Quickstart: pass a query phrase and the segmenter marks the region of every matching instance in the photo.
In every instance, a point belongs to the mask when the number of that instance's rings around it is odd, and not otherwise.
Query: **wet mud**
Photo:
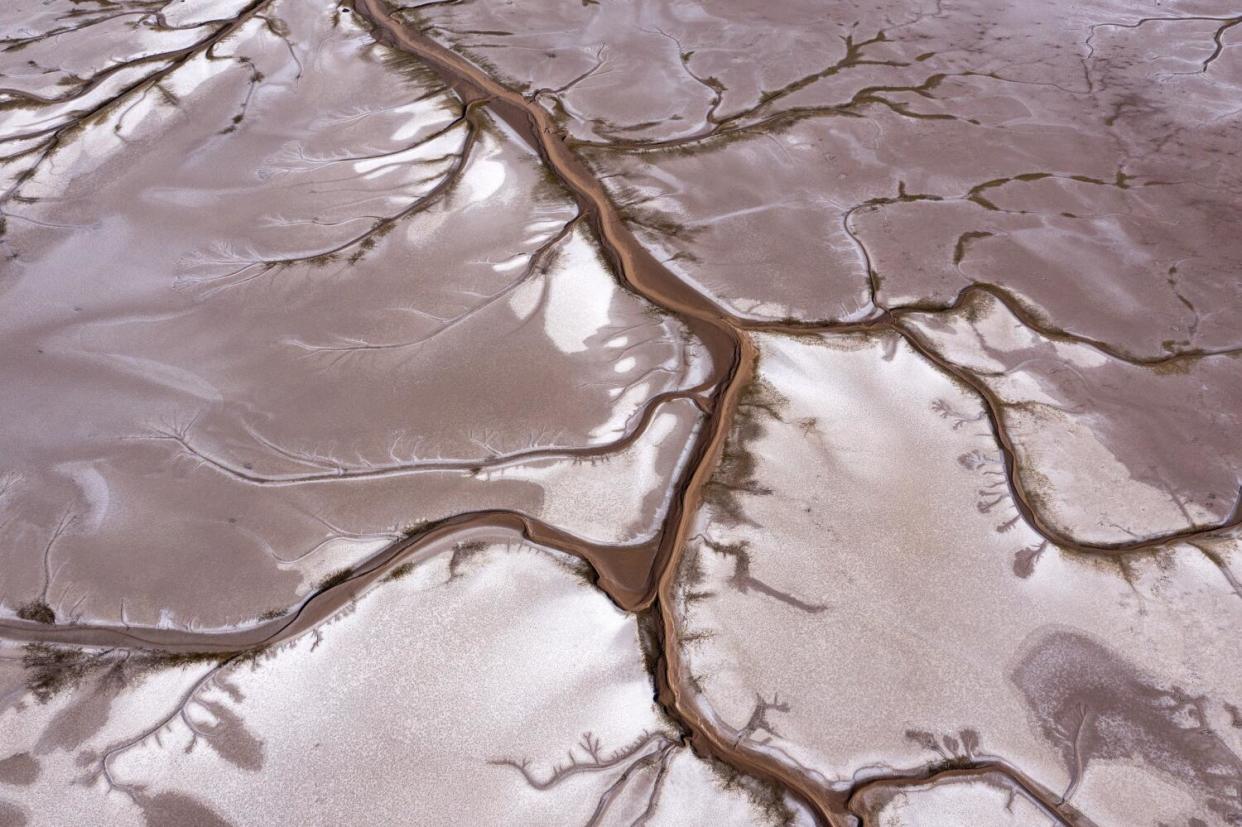
[[[1237,132],[1242,96],[1242,17],[1219,5],[883,3],[866,6],[553,3],[92,0],[17,4],[0,14],[0,378],[9,388],[0,429],[0,822],[126,824],[346,823],[366,811],[383,823],[788,824],[1242,824],[1242,701],[1236,683],[1242,543],[1242,362]]]

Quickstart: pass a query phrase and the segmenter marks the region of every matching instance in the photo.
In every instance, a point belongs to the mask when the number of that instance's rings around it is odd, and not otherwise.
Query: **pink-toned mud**
[[[0,11],[0,648],[0,825],[494,824],[915,826],[919,825],[1242,825],[1242,351],[1242,13],[1220,2],[620,2],[485,3],[480,0],[16,0]]]

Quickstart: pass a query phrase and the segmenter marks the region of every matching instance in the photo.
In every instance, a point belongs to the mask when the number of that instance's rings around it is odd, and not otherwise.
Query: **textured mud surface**
[[[0,10],[0,525],[0,825],[449,824],[1178,825],[1242,825],[1242,160],[1242,12],[1221,2],[683,2],[426,0],[15,0]]]

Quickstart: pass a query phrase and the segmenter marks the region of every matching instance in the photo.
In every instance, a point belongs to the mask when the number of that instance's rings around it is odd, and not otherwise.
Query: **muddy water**
[[[551,4],[104,0],[10,5],[0,43],[0,374],[5,386],[0,432],[1,821],[163,823],[349,822],[365,811],[383,823],[476,823],[1231,824],[1242,820],[1242,699],[1236,695],[1240,501],[1237,187],[1242,18],[1221,4],[954,4]]]

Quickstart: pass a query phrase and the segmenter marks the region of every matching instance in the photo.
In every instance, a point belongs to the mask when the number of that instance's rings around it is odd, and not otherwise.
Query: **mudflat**
[[[1222,2],[687,2],[423,0],[15,0],[0,11],[0,660],[0,825],[498,824],[679,825],[1242,825],[1242,207],[1242,14]]]

